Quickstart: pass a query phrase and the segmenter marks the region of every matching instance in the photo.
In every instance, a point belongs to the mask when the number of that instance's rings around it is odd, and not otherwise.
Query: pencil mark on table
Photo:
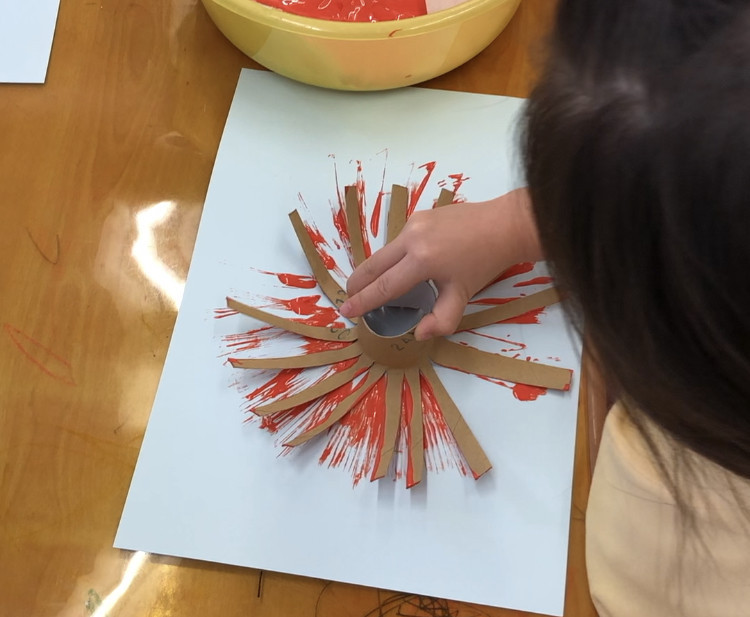
[[[59,234],[55,233],[55,253],[54,258],[49,257],[45,252],[40,246],[32,234],[30,229],[26,227],[27,234],[29,238],[32,243],[44,260],[53,265],[57,265],[59,263],[60,255],[60,239]]]

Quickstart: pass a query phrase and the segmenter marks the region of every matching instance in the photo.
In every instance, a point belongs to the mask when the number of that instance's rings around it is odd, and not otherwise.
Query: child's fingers
[[[392,242],[376,252],[357,267],[347,281],[347,292],[350,297],[360,292],[389,269],[398,263],[405,255],[405,251],[402,247],[400,242]]]
[[[421,320],[415,331],[415,339],[424,340],[438,336],[444,336],[454,333],[463,315],[467,300],[456,288],[447,287],[441,290],[433,310]]]
[[[357,317],[367,312],[383,305],[388,301],[407,292],[424,279],[411,267],[408,259],[401,259],[385,271],[357,293],[351,296],[339,309],[340,313],[346,317]]]

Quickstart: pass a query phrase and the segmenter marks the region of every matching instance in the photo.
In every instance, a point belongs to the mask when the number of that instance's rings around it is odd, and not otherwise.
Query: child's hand
[[[431,279],[438,288],[439,295],[432,312],[423,318],[414,335],[421,340],[454,332],[471,297],[506,268],[518,262],[542,259],[530,202],[525,189],[518,189],[493,200],[479,203],[462,203],[414,213],[396,239],[374,254],[356,269],[347,282],[348,301],[340,307],[341,314],[347,317],[357,317],[403,294],[422,281]]]

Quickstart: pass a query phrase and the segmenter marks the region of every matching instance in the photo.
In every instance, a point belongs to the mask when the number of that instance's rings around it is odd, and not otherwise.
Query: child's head
[[[680,441],[731,470],[750,478],[750,6],[746,0],[637,0],[613,2],[594,0],[562,0],[547,69],[529,104],[525,144],[528,182],[544,248],[562,288],[569,293],[574,314],[580,316],[600,362],[628,399]]]

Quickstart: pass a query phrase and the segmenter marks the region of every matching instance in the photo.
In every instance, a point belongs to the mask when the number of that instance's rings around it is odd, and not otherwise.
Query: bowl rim
[[[398,20],[375,22],[350,22],[329,20],[296,15],[275,7],[267,6],[256,0],[202,0],[204,5],[215,5],[257,23],[289,32],[331,39],[348,39],[365,40],[395,38],[414,36],[433,31],[485,12],[502,5],[508,5],[515,11],[522,0],[466,0],[454,6],[429,14]]]

